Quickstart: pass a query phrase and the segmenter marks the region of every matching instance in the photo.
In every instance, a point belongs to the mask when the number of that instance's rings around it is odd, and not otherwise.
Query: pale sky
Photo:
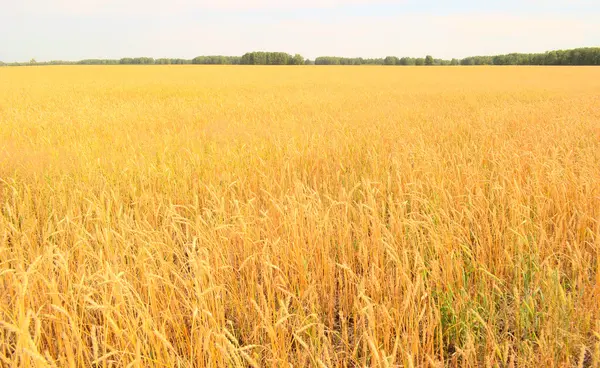
[[[329,55],[353,57],[418,56],[430,55],[446,58],[518,52],[542,52],[548,50],[600,45],[600,0],[325,0],[220,0],[0,0],[0,60],[7,62],[37,60],[78,60],[88,58],[155,57],[192,58],[199,55],[241,55],[248,51],[281,51],[300,54],[309,58]]]

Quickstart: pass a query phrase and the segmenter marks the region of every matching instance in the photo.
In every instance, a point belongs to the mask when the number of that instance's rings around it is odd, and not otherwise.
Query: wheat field
[[[409,67],[69,66],[0,68],[0,367],[567,367],[600,367],[600,67]]]

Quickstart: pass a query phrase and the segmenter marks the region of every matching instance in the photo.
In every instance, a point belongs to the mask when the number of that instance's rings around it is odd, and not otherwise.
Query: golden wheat
[[[289,367],[554,366],[600,366],[600,68],[537,67],[425,68],[343,67],[82,67],[0,68],[0,366],[41,367]]]

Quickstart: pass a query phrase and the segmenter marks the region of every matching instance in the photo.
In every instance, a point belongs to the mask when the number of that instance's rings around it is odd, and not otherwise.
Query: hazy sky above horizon
[[[192,58],[199,55],[240,55],[248,51],[283,51],[311,58],[324,55],[373,57],[396,56],[423,56],[427,54],[445,58],[518,52],[540,52],[548,50],[600,45],[600,0],[478,0],[306,0],[302,1],[268,0],[223,0],[219,1],[195,0],[0,0],[0,61],[55,60],[76,60],[88,58],[116,58],[135,56]]]

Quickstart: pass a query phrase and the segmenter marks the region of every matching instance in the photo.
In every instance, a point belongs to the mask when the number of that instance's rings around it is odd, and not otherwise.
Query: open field
[[[600,67],[459,67],[401,68],[371,67],[69,66],[0,69],[0,366],[34,367],[264,367],[361,366],[600,367]]]

